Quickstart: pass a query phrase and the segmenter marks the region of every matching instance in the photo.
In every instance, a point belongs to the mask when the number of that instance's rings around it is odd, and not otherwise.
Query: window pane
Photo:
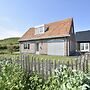
[[[27,44],[25,42],[24,47],[24,49],[27,49]]]
[[[30,49],[30,44],[28,44],[28,49]]]
[[[81,43],[80,46],[81,50],[84,50],[84,43]]]
[[[39,43],[37,43],[36,46],[36,51],[39,51]]]
[[[88,50],[89,47],[87,42],[85,45],[85,49]]]
[[[43,31],[43,27],[40,27],[39,30],[40,33],[44,32]]]

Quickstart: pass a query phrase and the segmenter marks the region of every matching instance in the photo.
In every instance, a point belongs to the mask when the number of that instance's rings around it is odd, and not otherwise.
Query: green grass
[[[33,56],[40,59],[40,60],[44,59],[51,60],[62,60],[67,62],[68,61],[75,60],[76,57],[72,56],[56,56],[46,55],[42,55],[30,54],[30,56]]]
[[[70,61],[70,63],[73,59],[74,61],[76,57],[72,56],[57,56],[45,55],[39,55],[33,54],[29,54],[30,56],[30,61],[32,57],[32,56],[36,58],[36,59],[43,60],[41,59],[46,60],[58,60],[56,61],[60,60],[65,62]],[[10,53],[6,54],[0,54],[0,57],[8,57],[6,58],[11,57],[20,56],[20,53],[18,52],[11,54]]]

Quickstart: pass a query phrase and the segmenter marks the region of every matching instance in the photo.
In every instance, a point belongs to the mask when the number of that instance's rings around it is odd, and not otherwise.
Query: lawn
[[[59,60],[68,61],[75,60],[76,57],[74,56],[58,56],[46,55],[42,55],[30,54],[30,56],[33,56],[40,59],[40,60],[44,59],[49,60]]]
[[[31,61],[32,56],[36,58],[36,59],[43,60],[41,59],[46,60],[57,60],[64,61],[66,63],[68,61],[72,62],[70,61],[75,60],[76,57],[74,56],[58,56],[44,55],[39,55],[33,54],[29,54],[29,58]],[[0,54],[0,58],[16,58],[20,56],[20,53],[15,53],[11,54],[10,53],[6,54]]]

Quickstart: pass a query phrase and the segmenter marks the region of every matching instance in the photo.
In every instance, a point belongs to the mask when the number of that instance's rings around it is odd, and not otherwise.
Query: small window
[[[24,49],[30,49],[30,44],[24,43]]]
[[[89,51],[89,43],[80,43],[80,50],[83,51]]]
[[[45,32],[45,28],[44,25],[39,25],[41,26],[36,26],[35,29],[35,35],[38,34],[43,34]]]
[[[87,51],[89,48],[89,47],[88,43],[86,43],[85,48]]]
[[[39,33],[43,33],[43,27],[39,27]]]
[[[81,50],[84,50],[84,43],[81,43]]]
[[[25,42],[24,47],[24,49],[27,49],[27,44]]]
[[[30,44],[28,44],[28,49],[30,49]]]
[[[36,43],[36,51],[39,51],[39,43]]]

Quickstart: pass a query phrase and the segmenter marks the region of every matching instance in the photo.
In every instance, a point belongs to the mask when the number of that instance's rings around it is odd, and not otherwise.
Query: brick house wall
[[[21,42],[20,45],[20,52],[23,53],[35,53],[35,43],[32,43],[29,41],[26,42],[29,44],[29,49],[24,49],[24,43],[27,43],[25,42]]]
[[[47,54],[47,43],[45,42],[41,42],[40,44],[40,48],[39,53],[42,54]]]

